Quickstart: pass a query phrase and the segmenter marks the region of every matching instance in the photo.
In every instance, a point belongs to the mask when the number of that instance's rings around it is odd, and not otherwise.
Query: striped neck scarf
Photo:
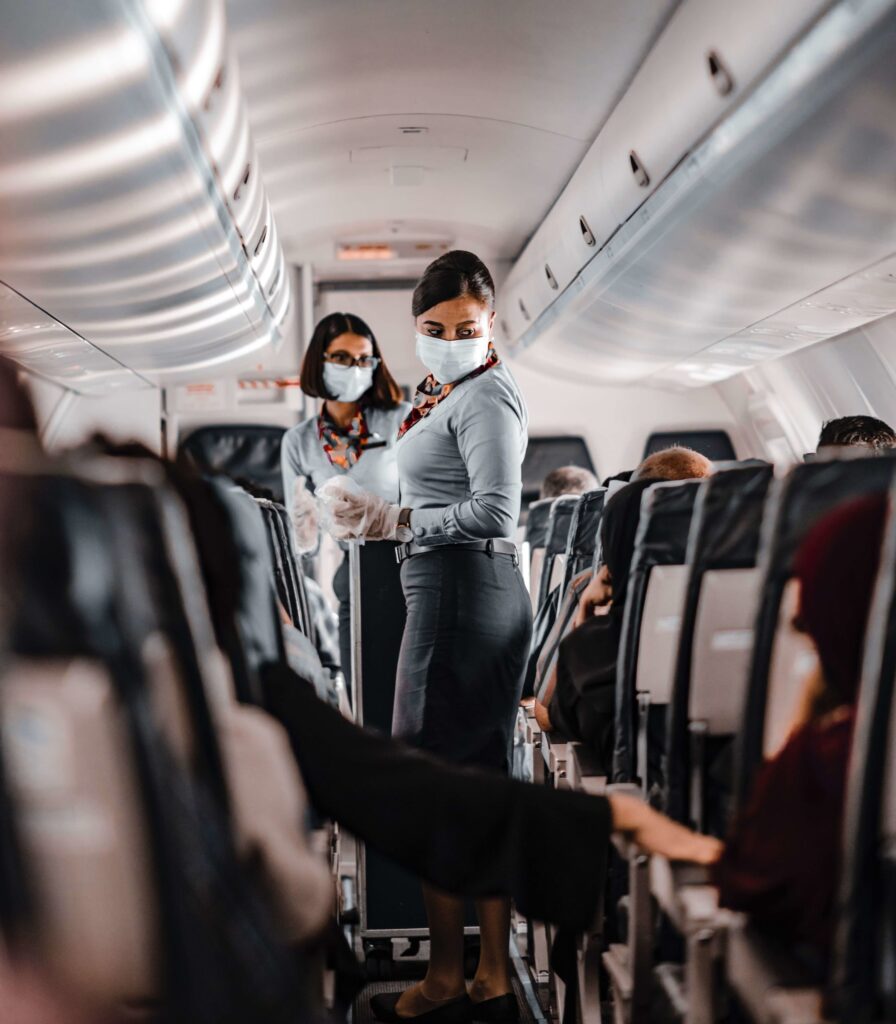
[[[330,463],[343,469],[348,469],[358,463],[370,434],[363,408],[359,407],[347,430],[336,425],[327,413],[324,405],[318,417],[318,436]]]

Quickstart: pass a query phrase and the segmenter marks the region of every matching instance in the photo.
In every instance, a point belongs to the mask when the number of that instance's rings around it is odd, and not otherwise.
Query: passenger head
[[[824,695],[816,709],[820,714],[840,705],[855,703],[858,690],[865,631],[877,574],[888,506],[883,494],[855,500],[841,506],[823,518],[809,531],[796,556],[793,572],[801,587],[796,625],[810,637],[817,649],[824,682]]]
[[[331,400],[358,401],[378,409],[393,409],[402,399],[401,390],[388,370],[376,339],[370,327],[361,318],[349,313],[333,313],[323,318],[316,326],[306,352],[301,371],[301,389],[311,397]],[[358,388],[366,384],[366,388],[358,394]]]
[[[490,337],[494,319],[495,289],[492,277],[487,267],[475,254],[460,250],[453,250],[439,257],[426,268],[413,293],[412,308],[416,330],[419,335],[451,341]]]
[[[711,475],[713,471],[712,463],[704,456],[690,448],[675,446],[654,453],[642,461],[633,474],[632,481],[648,480],[655,481],[668,481],[701,478]]]
[[[896,444],[896,434],[891,427],[882,420],[869,416],[860,415],[839,418],[827,421],[822,427],[817,446],[817,450],[845,447],[866,448],[875,451],[881,451],[893,448]]]
[[[597,479],[593,473],[586,469],[576,466],[565,466],[556,468],[548,473],[542,482],[539,498],[544,499],[557,497],[561,495],[571,495],[582,494],[595,489],[599,486]]]
[[[614,494],[606,504],[601,522],[601,550],[604,567],[612,593],[613,606],[617,609],[624,604],[640,515],[641,502],[644,492],[656,481],[642,480],[627,484]]]

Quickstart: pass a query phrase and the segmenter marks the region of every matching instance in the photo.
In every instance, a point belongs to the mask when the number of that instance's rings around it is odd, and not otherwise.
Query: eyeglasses
[[[364,369],[376,369],[381,362],[380,358],[370,355],[361,356],[356,358],[345,352],[338,352],[324,354],[324,360],[339,366],[348,368],[354,366]]]

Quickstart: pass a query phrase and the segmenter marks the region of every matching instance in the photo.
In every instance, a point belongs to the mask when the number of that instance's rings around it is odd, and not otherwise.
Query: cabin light
[[[341,261],[377,261],[394,259],[396,255],[394,250],[389,244],[381,243],[348,243],[337,245],[337,259]]]

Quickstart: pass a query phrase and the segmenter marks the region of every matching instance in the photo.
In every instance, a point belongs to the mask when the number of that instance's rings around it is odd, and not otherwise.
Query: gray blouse
[[[297,476],[305,476],[315,491],[325,480],[338,475],[349,475],[364,489],[375,493],[393,503],[398,501],[399,491],[395,447],[398,429],[410,410],[410,404],[403,402],[391,410],[369,409],[365,412],[369,433],[387,442],[387,446],[368,449],[352,467],[346,469],[332,464],[323,448],[318,432],[318,419],[316,415],[308,418],[286,432],[281,449],[281,467],[287,508],[291,503],[294,484]]]
[[[403,436],[396,446],[402,505],[412,509],[411,526],[416,543],[435,546],[481,539],[512,538],[519,518],[522,486],[521,467],[527,444],[528,417],[524,400],[510,371],[503,362],[485,373],[457,385],[451,393]]]

